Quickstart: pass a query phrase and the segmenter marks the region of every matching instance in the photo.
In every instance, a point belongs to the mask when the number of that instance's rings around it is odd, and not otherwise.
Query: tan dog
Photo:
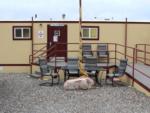
[[[94,84],[95,84],[94,80],[88,77],[79,77],[79,78],[67,80],[64,84],[64,89],[68,90],[79,89],[84,89],[84,90],[88,89],[93,88]]]

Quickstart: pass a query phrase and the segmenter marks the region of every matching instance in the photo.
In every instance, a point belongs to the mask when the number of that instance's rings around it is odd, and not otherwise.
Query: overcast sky
[[[37,14],[38,18],[36,19],[41,20],[50,20],[52,17],[52,20],[62,20],[62,14],[66,14],[66,19],[64,20],[78,20],[79,16],[79,0],[0,0],[0,20],[30,20],[33,15]],[[115,20],[123,20],[127,17],[129,21],[150,21],[150,0],[82,0],[83,8],[83,20],[104,20],[105,18],[109,18]]]

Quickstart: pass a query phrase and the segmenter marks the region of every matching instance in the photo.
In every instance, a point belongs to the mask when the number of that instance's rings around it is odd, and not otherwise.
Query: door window
[[[60,36],[60,30],[55,30],[54,32],[54,36]]]

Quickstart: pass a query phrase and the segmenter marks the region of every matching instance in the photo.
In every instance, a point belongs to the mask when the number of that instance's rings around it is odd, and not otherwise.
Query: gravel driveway
[[[31,78],[26,74],[0,74],[0,113],[150,113],[150,97],[148,97],[132,88],[126,86],[114,87],[110,86],[112,85],[105,85],[102,87],[97,87],[96,89],[86,90],[82,90],[74,91],[76,90],[69,91],[65,91],[63,88],[63,83],[59,84],[61,85],[56,85],[52,87],[51,86],[47,87],[37,85],[42,81],[35,79]]]

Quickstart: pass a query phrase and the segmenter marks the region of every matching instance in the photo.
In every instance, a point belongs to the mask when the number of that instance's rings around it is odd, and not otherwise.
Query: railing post
[[[30,74],[32,74],[32,65],[31,60],[31,56],[29,56],[29,60],[30,68]]]
[[[138,50],[138,45],[136,43],[136,48],[135,46],[136,49],[135,58],[136,64],[137,62],[137,56],[138,58],[137,54]]]
[[[34,46],[33,47],[34,41],[34,20],[32,16],[32,21],[31,22],[32,26],[31,24],[32,30],[31,34],[32,36],[32,42],[31,40],[32,46],[32,64],[33,62],[33,56],[34,58],[33,54]]]
[[[135,67],[135,47],[133,50],[133,62],[132,66],[133,64],[132,68],[133,66],[132,71],[133,81],[132,82],[132,86],[134,86],[134,82],[135,78],[134,74],[136,73],[134,73],[135,69],[134,71]]]
[[[54,48],[55,54],[55,70],[56,68],[56,61],[57,49],[57,45],[56,43]]]
[[[116,67],[116,63],[117,53],[117,44],[115,42],[115,65]]]
[[[125,22],[125,42],[124,46],[125,44],[124,53],[125,53],[124,57],[126,60],[127,54],[127,47],[128,35],[127,37],[128,31],[128,21],[126,17]]]
[[[144,64],[146,64],[146,44],[144,44]]]
[[[109,54],[108,56],[110,56],[110,52],[109,51],[109,43],[105,43],[107,44],[107,52],[109,52],[108,54]],[[108,66],[110,61],[109,57],[107,57],[107,68]],[[98,51],[99,50],[96,50],[96,54]],[[97,43],[97,45],[98,45],[98,44]]]

